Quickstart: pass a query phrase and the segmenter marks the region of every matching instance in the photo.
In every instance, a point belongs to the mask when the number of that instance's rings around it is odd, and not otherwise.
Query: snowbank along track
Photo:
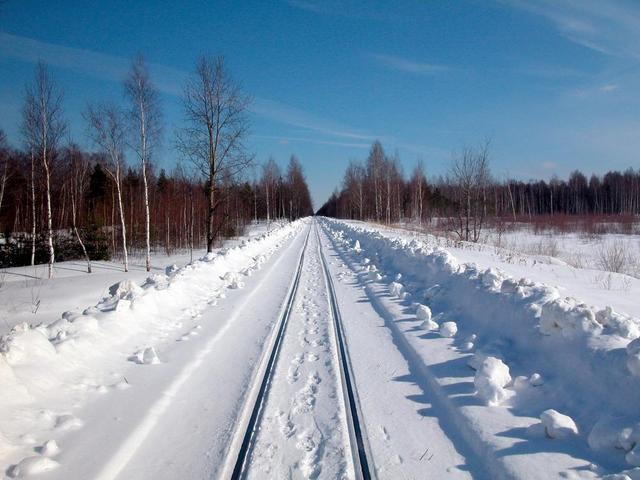
[[[251,412],[245,425],[238,429],[237,438],[229,451],[227,468],[222,476],[235,480],[244,478],[262,417],[276,365],[298,290],[306,251],[312,227],[318,240],[318,251],[325,276],[335,337],[337,342],[337,351],[340,379],[347,421],[355,478],[367,480],[375,477],[371,473],[368,451],[360,422],[361,417],[344,339],[340,314],[333,284],[321,245],[315,219],[307,232],[294,277],[276,326],[276,334],[270,350],[266,355],[266,364],[263,375],[258,374],[253,390],[255,399],[250,398],[248,404]]]

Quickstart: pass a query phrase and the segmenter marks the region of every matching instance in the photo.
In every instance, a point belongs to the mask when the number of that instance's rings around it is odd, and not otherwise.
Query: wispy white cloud
[[[104,80],[120,82],[124,79],[131,65],[130,59],[98,52],[39,41],[31,38],[0,32],[0,56],[30,63],[35,63],[41,60],[52,66],[61,68]],[[176,95],[181,94],[181,87],[187,75],[185,72],[159,64],[149,63],[149,67],[152,72],[159,90],[167,94]]]
[[[279,143],[285,145],[292,143],[310,143],[322,145],[344,147],[362,149],[368,149],[371,147],[371,143],[367,142],[348,142],[325,140],[315,138],[301,137],[288,137],[269,135],[254,135],[253,137],[255,138],[271,140],[275,140]]]
[[[259,98],[255,98],[251,108],[255,113],[280,123],[301,128],[313,132],[335,137],[371,141],[378,137],[362,131],[341,125],[335,122],[315,116],[303,110],[288,106],[276,101]]]
[[[54,67],[65,69],[107,81],[120,82],[124,79],[130,67],[131,60],[123,57],[82,49],[44,42],[26,37],[0,32],[0,57],[9,58],[28,63],[35,63],[41,60]],[[263,98],[255,98],[251,108],[252,112],[262,117],[279,123],[304,129],[308,131],[331,137],[373,141],[376,137],[365,132],[318,117],[305,111],[276,101]],[[182,88],[189,73],[178,69],[155,63],[148,63],[159,91],[174,96],[181,96]]]
[[[571,68],[557,65],[529,64],[516,69],[519,73],[530,76],[550,79],[571,78],[576,78],[585,77],[587,73]]]
[[[513,5],[534,14],[546,18],[552,22],[560,34],[572,42],[594,51],[604,54],[640,59],[640,5],[637,1],[621,0],[611,0],[607,1],[597,0],[512,0],[504,3],[508,5]]]
[[[416,61],[392,55],[378,54],[368,54],[367,56],[378,64],[389,69],[404,72],[421,75],[434,75],[449,71],[453,68],[443,65]]]

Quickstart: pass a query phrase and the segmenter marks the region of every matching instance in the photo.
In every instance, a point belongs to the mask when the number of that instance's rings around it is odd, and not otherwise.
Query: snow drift
[[[611,471],[617,472],[640,463],[634,435],[629,433],[630,442],[620,441],[640,420],[637,405],[640,389],[640,338],[640,320],[608,307],[597,309],[577,299],[562,296],[557,288],[523,278],[515,279],[495,268],[481,270],[473,263],[461,264],[447,251],[428,242],[385,235],[365,224],[353,224],[332,220],[323,220],[327,231],[334,244],[350,253],[355,243],[368,257],[366,263],[353,261],[364,273],[366,281],[387,284],[390,297],[418,309],[416,314],[423,317],[420,305],[427,306],[441,325],[452,319],[458,327],[450,344],[461,354],[476,353],[472,361],[476,394],[488,408],[505,408],[504,414],[467,408],[452,413],[460,424],[474,425],[467,430],[468,441],[480,456],[494,455],[498,447],[487,444],[504,444],[504,438],[496,439],[491,422],[531,426],[518,434],[535,449],[543,446],[553,437],[567,444],[564,448],[577,459],[588,459],[594,466],[583,474],[589,479]],[[493,473],[502,478],[517,477],[501,455],[494,457],[502,466]],[[430,325],[416,325],[417,331],[430,330]],[[539,434],[540,417],[547,433]],[[601,431],[607,431],[607,440],[598,438]],[[401,298],[400,294],[408,296],[414,303]],[[401,273],[402,284],[396,280]]]

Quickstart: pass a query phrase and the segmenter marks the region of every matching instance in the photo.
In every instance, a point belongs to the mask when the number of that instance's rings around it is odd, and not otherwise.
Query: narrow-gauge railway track
[[[230,449],[226,467],[221,478],[240,479],[245,478],[252,462],[252,453],[260,431],[280,355],[298,292],[311,231],[313,228],[318,242],[318,255],[324,274],[333,334],[335,346],[339,380],[339,390],[341,390],[348,433],[348,440],[355,478],[362,479],[373,478],[370,459],[362,427],[360,423],[362,417],[358,405],[353,376],[350,366],[342,328],[340,314],[333,284],[321,246],[317,223],[314,221],[307,234],[294,277],[275,328],[275,337],[265,355],[264,365],[257,377],[246,407],[245,421],[238,427],[236,438]]]
[[[322,247],[320,236],[315,223],[315,231],[318,241],[318,248],[325,276],[330,302],[333,324],[337,346],[340,367],[340,373],[349,429],[350,441],[356,478],[361,478],[367,480],[374,477],[370,460],[371,456],[364,435],[361,422],[362,416],[359,406],[354,383],[354,379],[347,351],[341,316],[333,282]]]

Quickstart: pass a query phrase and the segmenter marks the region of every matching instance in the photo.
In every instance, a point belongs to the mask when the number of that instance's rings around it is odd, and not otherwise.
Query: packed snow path
[[[285,330],[282,345],[268,391],[259,429],[250,455],[247,478],[354,478],[350,455],[350,444],[340,379],[340,368],[327,290],[323,277],[322,263],[316,234],[311,234],[307,248],[295,302]]]

